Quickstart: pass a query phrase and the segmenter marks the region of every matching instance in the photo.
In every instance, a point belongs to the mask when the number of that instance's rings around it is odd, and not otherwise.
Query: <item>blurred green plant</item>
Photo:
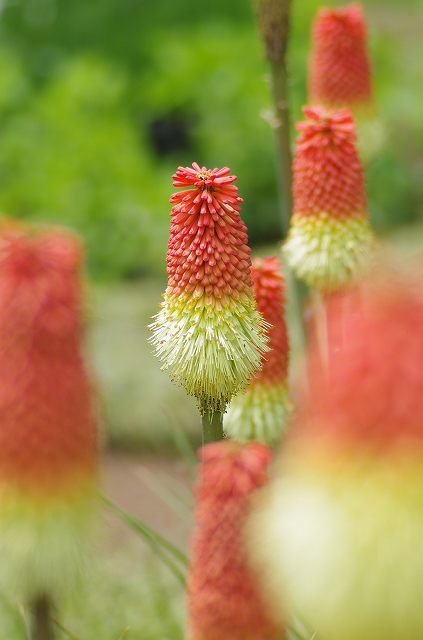
[[[193,0],[146,2],[133,0],[16,0],[4,4],[0,20],[0,209],[19,218],[50,220],[75,227],[87,241],[91,274],[100,279],[121,278],[164,273],[170,209],[171,177],[179,164],[190,164],[194,159],[208,166],[228,165],[239,178],[238,187],[245,201],[241,212],[249,228],[250,245],[278,240],[282,234],[279,220],[267,72],[250,1],[220,0],[199,7]],[[368,192],[373,223],[379,233],[422,218],[423,208],[421,165],[423,130],[420,107],[423,100],[420,29],[423,11],[415,0],[402,3],[364,0],[364,9],[369,19],[376,85],[376,99],[388,132],[388,144],[368,172]],[[298,120],[305,95],[310,23],[321,0],[293,2],[293,19],[289,53],[292,120]]]
[[[143,183],[152,184],[153,180],[148,164],[139,149],[128,121],[122,112],[129,80],[122,71],[99,59],[85,56],[74,58],[60,66],[41,92],[33,94],[28,107],[11,114],[3,126],[2,143],[0,147],[0,199],[3,211],[25,218],[57,221],[75,228],[84,235],[89,247],[89,264],[95,276],[130,275],[133,269],[144,270],[154,269],[153,261],[164,255],[155,241],[154,226],[151,211],[156,203],[153,189],[143,189]],[[151,207],[142,206],[146,201]]]

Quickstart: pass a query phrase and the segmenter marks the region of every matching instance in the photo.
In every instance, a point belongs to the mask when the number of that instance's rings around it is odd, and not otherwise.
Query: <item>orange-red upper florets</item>
[[[229,440],[208,444],[199,452],[202,461],[196,490],[195,527],[191,547],[191,564],[188,585],[188,609],[191,640],[208,640],[212,638],[230,638],[234,640],[270,640],[277,637],[283,637],[283,632],[278,629],[265,608],[258,589],[256,578],[248,566],[243,539],[243,528],[248,509],[248,497],[259,487],[267,482],[267,469],[271,453],[269,448],[257,442],[242,444]]]
[[[358,288],[330,298],[326,306],[324,331],[327,336],[327,345],[322,344],[322,332],[316,330],[309,359],[307,387],[299,401],[298,420],[302,432],[316,432],[319,438],[328,437],[335,442],[387,450],[398,445],[423,448],[423,382],[422,373],[423,351],[423,296],[417,287],[410,286],[408,282],[395,282],[396,275],[388,272],[385,281],[379,278]]]
[[[284,292],[285,288],[284,278],[281,269],[281,264],[275,256],[262,258],[254,258],[252,264],[252,273],[254,293],[258,309],[262,314],[266,322],[271,325],[268,333],[270,350],[265,356],[262,370],[258,372],[251,382],[253,385],[255,381],[276,382],[287,379],[288,369],[288,340],[284,306],[285,302]]]
[[[79,243],[71,236],[62,232],[48,232],[34,237],[19,232],[4,234],[0,240],[0,479],[16,485],[36,490],[46,485],[53,489],[77,475],[91,473],[94,465],[96,446],[96,432],[91,400],[91,386],[80,354],[80,345],[82,322],[79,274],[81,254]]]
[[[307,119],[296,124],[297,128],[301,133],[298,138],[293,165],[293,184],[294,212],[303,215],[317,215],[323,212],[340,218],[366,213],[366,200],[363,169],[356,146],[355,124],[351,112],[348,108],[328,111],[321,107],[304,107],[303,111]]]
[[[220,299],[225,305],[228,296],[237,297],[242,293],[248,291],[252,285],[250,270],[251,263],[246,226],[240,218],[240,203],[242,202],[233,183],[236,177],[229,175],[230,168],[209,170],[194,163],[191,167],[179,167],[174,177],[174,186],[191,188],[173,194],[170,201],[173,205],[167,257],[168,291],[171,295],[191,294],[200,295],[205,294]]]
[[[312,29],[312,45],[309,74],[309,98],[312,103],[320,103],[326,106],[353,106],[357,104],[372,103],[371,71],[369,59],[366,49],[366,27],[361,6],[356,2],[341,8],[331,9],[324,8],[319,11]]]

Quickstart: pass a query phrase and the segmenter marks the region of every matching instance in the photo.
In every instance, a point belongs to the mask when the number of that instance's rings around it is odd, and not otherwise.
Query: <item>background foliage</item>
[[[171,177],[178,164],[189,164],[194,160],[211,167],[228,165],[238,177],[238,186],[245,201],[243,211],[253,245],[281,238],[277,207],[272,132],[268,122],[269,100],[265,65],[249,1],[221,0],[200,4],[192,0],[155,0],[4,0],[0,21],[0,208],[19,218],[52,220],[75,226],[87,240],[90,271],[97,278],[104,279],[163,274],[170,211]],[[423,11],[419,2],[364,2],[369,21],[379,110],[388,130],[388,142],[382,154],[368,169],[368,190],[373,223],[379,232],[423,218],[422,158],[423,122],[421,115],[423,88],[421,29]],[[310,22],[321,0],[293,1],[294,14],[290,53],[291,89],[293,120],[300,118],[300,107],[305,101],[305,78]],[[413,23],[404,19],[405,3],[413,12]]]

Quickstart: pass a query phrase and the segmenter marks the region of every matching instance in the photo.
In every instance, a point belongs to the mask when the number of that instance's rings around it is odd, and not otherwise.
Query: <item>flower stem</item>
[[[34,600],[32,607],[31,634],[31,640],[54,640],[54,635],[52,623],[50,615],[51,611],[51,604],[47,596],[41,595]]]
[[[269,57],[271,76],[271,85],[274,107],[277,166],[277,179],[279,195],[283,236],[285,237],[289,228],[293,209],[292,186],[292,160],[289,107],[287,62],[286,58],[287,44],[289,33],[289,28],[285,28],[284,33],[285,41],[278,56]],[[301,345],[305,344],[304,325],[302,310],[302,302],[303,294],[300,284],[291,271],[287,269],[287,279],[291,296],[291,305],[298,322],[298,333]],[[286,18],[285,23],[289,26],[289,15],[291,4],[289,0],[285,4]]]
[[[275,114],[275,125],[278,172],[278,184],[281,204],[282,224],[283,233],[285,237],[288,230],[293,207],[292,196],[292,158],[290,136],[290,125],[287,80],[287,72],[285,58],[277,60],[270,60],[272,93],[273,97]]]
[[[274,127],[276,131],[276,136],[278,163],[278,182],[282,212],[282,223],[284,236],[288,230],[292,209],[292,196],[291,191],[292,177],[291,172],[292,158],[290,142],[290,129],[287,72],[287,51],[290,31],[291,11],[292,0],[254,0],[258,25],[266,56],[270,66],[271,80],[271,88],[274,105]]]
[[[277,178],[283,237],[287,235],[293,208],[292,189],[292,168],[291,129],[289,111],[287,50],[288,46],[291,8],[291,0],[255,0],[259,11],[258,16],[270,70],[270,81],[273,100],[276,146]],[[288,289],[293,315],[297,318],[299,343],[302,347],[305,343],[304,321],[302,311],[302,305],[304,293],[297,279],[289,268],[285,267],[287,273]]]
[[[208,410],[202,416],[202,444],[204,445],[210,442],[223,439],[223,412],[212,411]]]

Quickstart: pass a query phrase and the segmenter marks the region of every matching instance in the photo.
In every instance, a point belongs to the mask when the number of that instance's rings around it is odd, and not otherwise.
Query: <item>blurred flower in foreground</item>
[[[267,468],[271,454],[270,449],[259,442],[242,444],[228,440],[207,444],[198,452],[201,460],[196,490],[195,527],[191,543],[191,564],[188,583],[189,640],[283,640],[283,626],[277,626],[264,607],[257,585],[256,577],[247,565],[242,534],[251,494],[267,482]]]
[[[312,46],[309,65],[309,101],[313,104],[321,104],[327,107],[341,107],[370,106],[373,102],[370,63],[366,47],[367,30],[363,15],[362,8],[359,3],[353,3],[343,7],[335,8],[321,8],[316,16],[312,29]]]
[[[34,236],[11,229],[2,233],[0,240],[0,548],[1,567],[0,578],[3,588],[29,598],[56,593],[67,586],[80,573],[84,536],[90,530],[96,469],[96,427],[91,398],[91,387],[80,352],[81,333],[80,248],[78,240],[63,231],[49,230]]]
[[[322,105],[328,108],[351,107],[357,123],[359,149],[365,163],[374,157],[384,143],[385,134],[383,125],[377,115],[373,98],[371,66],[367,48],[367,29],[361,5],[356,2],[343,7],[335,8],[321,8],[318,12],[312,27],[312,44],[309,62],[309,103]]]
[[[285,428],[291,411],[291,403],[288,392],[288,340],[284,306],[285,301],[284,294],[285,285],[280,263],[275,256],[263,258],[254,258],[252,265],[252,277],[257,307],[271,327],[268,332],[270,350],[263,358],[263,368],[251,380],[245,392],[238,395],[232,400],[224,419],[224,427],[229,436],[240,440],[257,439],[271,445],[276,444]]]
[[[329,341],[327,349],[322,351],[317,340],[310,348],[306,380],[298,404],[297,416],[279,463],[277,478],[261,498],[249,522],[251,551],[266,580],[275,612],[279,611],[281,602],[287,603],[285,614],[296,614],[326,640],[418,640],[423,637],[423,613],[421,605],[423,590],[423,298],[420,277],[412,284],[390,269],[358,288],[334,297],[327,304],[326,318]]]
[[[172,379],[181,383],[189,394],[197,398],[201,412],[210,411],[222,412],[233,395],[245,387],[254,371],[260,367],[262,353],[266,350],[265,324],[256,309],[250,270],[251,264],[246,227],[240,217],[240,198],[234,185],[235,176],[231,176],[228,168],[209,170],[194,163],[192,168],[179,167],[174,177],[174,187],[190,187],[171,196],[173,207],[167,258],[168,284],[161,310],[150,327],[153,332],[151,343],[155,346],[157,355],[164,363],[163,369],[169,368]]]
[[[368,219],[363,169],[357,152],[354,120],[349,109],[327,111],[320,107],[304,107],[305,121],[297,123],[297,128],[301,133],[298,138],[293,165],[293,186],[294,210],[288,237],[283,248],[289,264],[299,279],[304,280],[310,287],[325,291],[337,288],[368,265],[374,246],[374,237]]]

